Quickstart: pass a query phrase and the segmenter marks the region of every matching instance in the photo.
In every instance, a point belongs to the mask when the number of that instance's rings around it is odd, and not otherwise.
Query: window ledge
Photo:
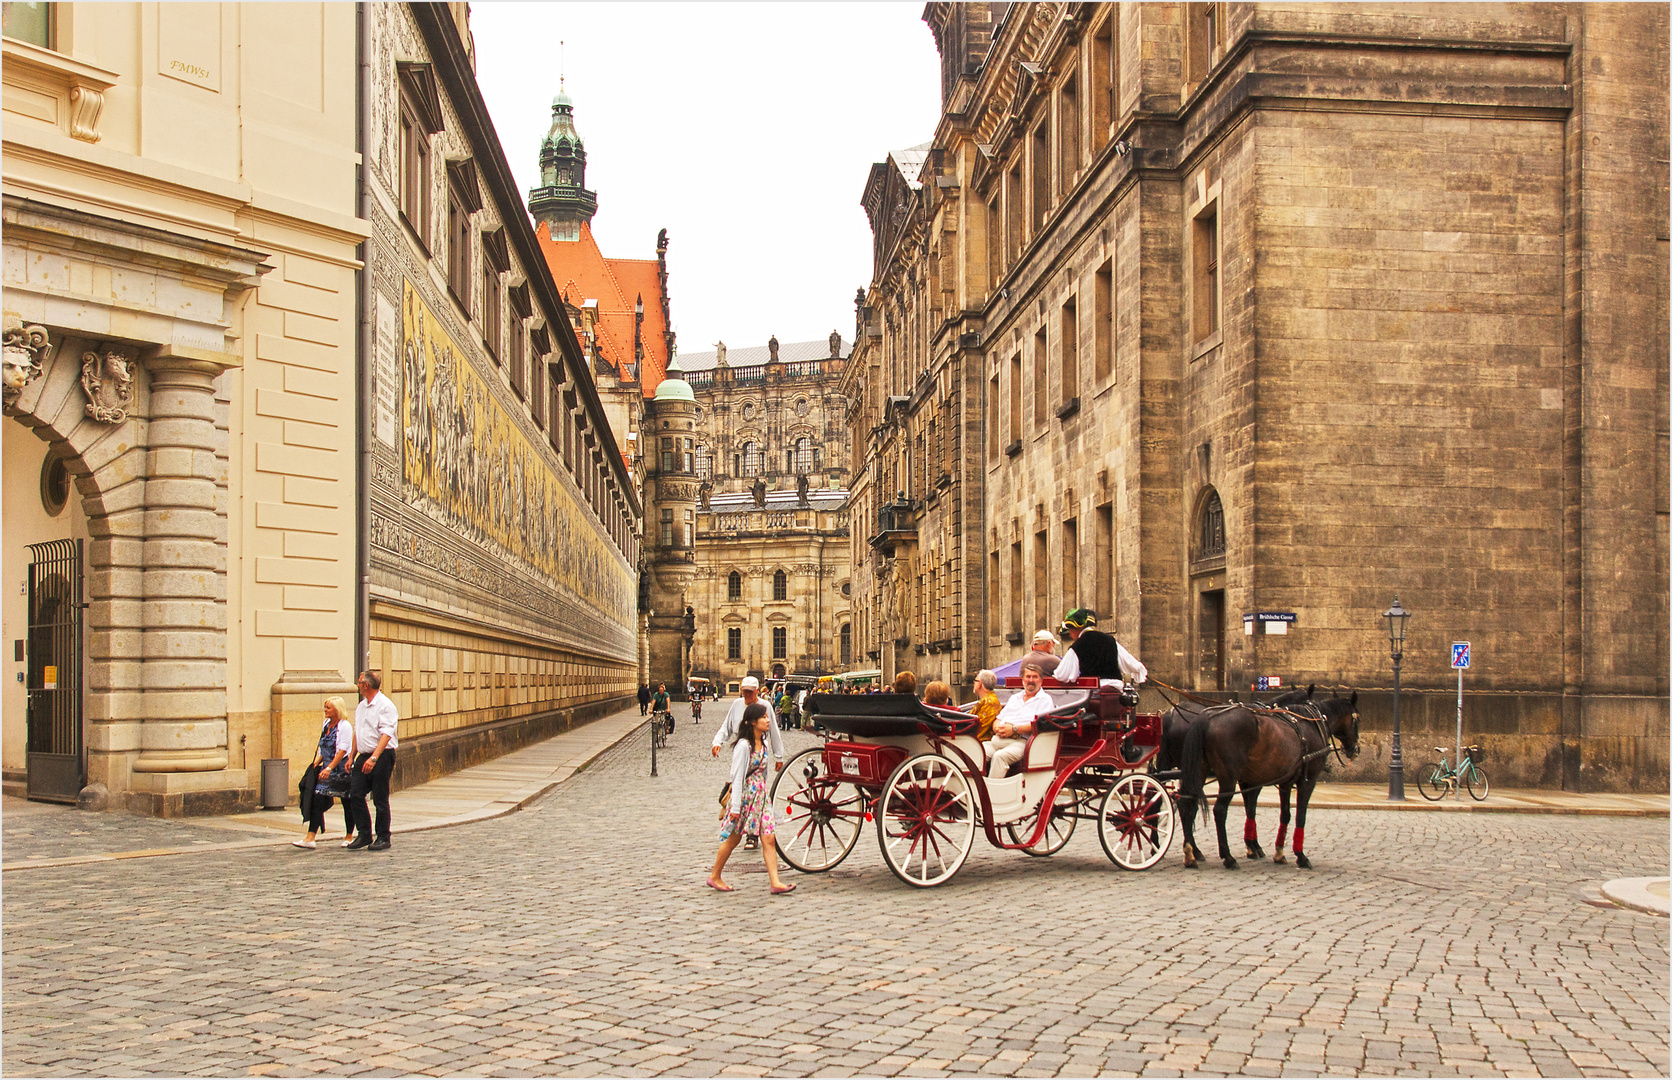
[[[1220,347],[1223,341],[1223,332],[1222,328],[1196,343],[1191,349],[1189,359],[1193,362],[1207,355]]]
[[[1080,411],[1081,405],[1081,399],[1077,395],[1064,403],[1056,410],[1055,415],[1060,420],[1066,420]]]
[[[1005,448],[1004,452],[1007,457],[1014,457],[1020,453],[1022,449],[1022,440],[1018,438],[1014,440]]]
[[[98,127],[105,92],[116,85],[119,77],[117,73],[26,42],[5,38],[0,41],[6,83],[20,84],[32,82],[68,96],[70,137],[95,144],[103,137]],[[39,119],[53,120],[48,115]]]

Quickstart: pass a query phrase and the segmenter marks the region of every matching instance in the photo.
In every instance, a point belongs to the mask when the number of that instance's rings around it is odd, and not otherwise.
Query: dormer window
[[[431,194],[432,190],[431,137],[443,129],[440,100],[430,64],[400,62],[396,64],[400,96],[397,136],[399,212],[425,249],[431,248]]]
[[[482,208],[474,163],[468,159],[447,162],[448,186],[448,286],[466,316],[470,315],[471,280],[472,214]]]

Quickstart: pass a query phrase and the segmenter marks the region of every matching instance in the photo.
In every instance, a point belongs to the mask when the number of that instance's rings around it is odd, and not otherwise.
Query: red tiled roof
[[[603,358],[617,367],[634,362],[635,300],[643,297],[644,319],[640,336],[645,351],[639,379],[645,396],[652,397],[665,372],[668,363],[661,290],[658,280],[658,262],[654,259],[610,259],[603,256],[587,224],[582,224],[578,242],[553,242],[546,223],[537,226],[536,237],[559,291],[577,308],[587,300],[598,301],[597,336]]]

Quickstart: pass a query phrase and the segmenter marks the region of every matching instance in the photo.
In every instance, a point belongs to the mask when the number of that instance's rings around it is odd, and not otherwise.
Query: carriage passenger
[[[988,776],[995,779],[1004,777],[1025,751],[1027,736],[1035,732],[1037,717],[1053,709],[1056,705],[1050,694],[1041,689],[1042,675],[1037,667],[1022,667],[1021,672],[1022,692],[1014,694],[1000,711],[995,722]]]
[[[1072,643],[1057,665],[1055,677],[1061,682],[1070,683],[1082,677],[1094,677],[1100,679],[1100,685],[1121,688],[1128,682],[1135,686],[1147,680],[1147,668],[1131,654],[1111,635],[1094,629],[1096,618],[1091,610],[1082,608],[1071,611],[1064,617],[1063,630]]]
[[[990,669],[982,669],[975,677],[973,684],[976,700],[962,707],[966,711],[971,712],[979,722],[977,737],[981,742],[987,742],[993,738],[993,728],[1001,707],[996,692],[997,677],[995,672]]]
[[[1023,668],[1036,667],[1040,670],[1042,677],[1054,677],[1061,658],[1055,655],[1054,650],[1059,643],[1058,638],[1049,629],[1039,629],[1034,636],[1030,649],[1022,658],[1020,662]]]
[[[951,695],[949,685],[945,682],[937,679],[929,682],[924,689],[923,704],[947,708],[951,708]]]

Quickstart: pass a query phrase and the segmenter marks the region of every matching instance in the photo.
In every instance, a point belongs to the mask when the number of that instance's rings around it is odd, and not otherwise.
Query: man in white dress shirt
[[[721,748],[736,739],[743,714],[748,706],[759,701],[767,710],[767,716],[771,724],[768,731],[767,745],[770,753],[776,761],[778,770],[782,770],[787,761],[776,717],[771,705],[759,696],[760,687],[758,679],[749,675],[740,683],[740,697],[732,704],[712,743],[711,756],[718,756]]]
[[[349,849],[386,850],[390,848],[391,818],[389,804],[390,777],[396,760],[398,712],[393,703],[381,692],[381,677],[374,670],[361,671],[356,681],[362,699],[356,706],[354,724],[356,748],[371,748],[358,753],[350,770],[350,793],[347,802],[355,820],[356,836]],[[369,792],[376,811],[375,834],[373,822],[364,799]]]
[[[1026,737],[1034,731],[1036,718],[1054,708],[1055,704],[1050,695],[1042,689],[1042,675],[1037,667],[1027,666],[1021,669],[1022,691],[1012,695],[1001,710],[994,724],[994,737],[989,744],[991,755],[989,766],[989,778],[1003,778],[1022,755],[1026,746]]]

